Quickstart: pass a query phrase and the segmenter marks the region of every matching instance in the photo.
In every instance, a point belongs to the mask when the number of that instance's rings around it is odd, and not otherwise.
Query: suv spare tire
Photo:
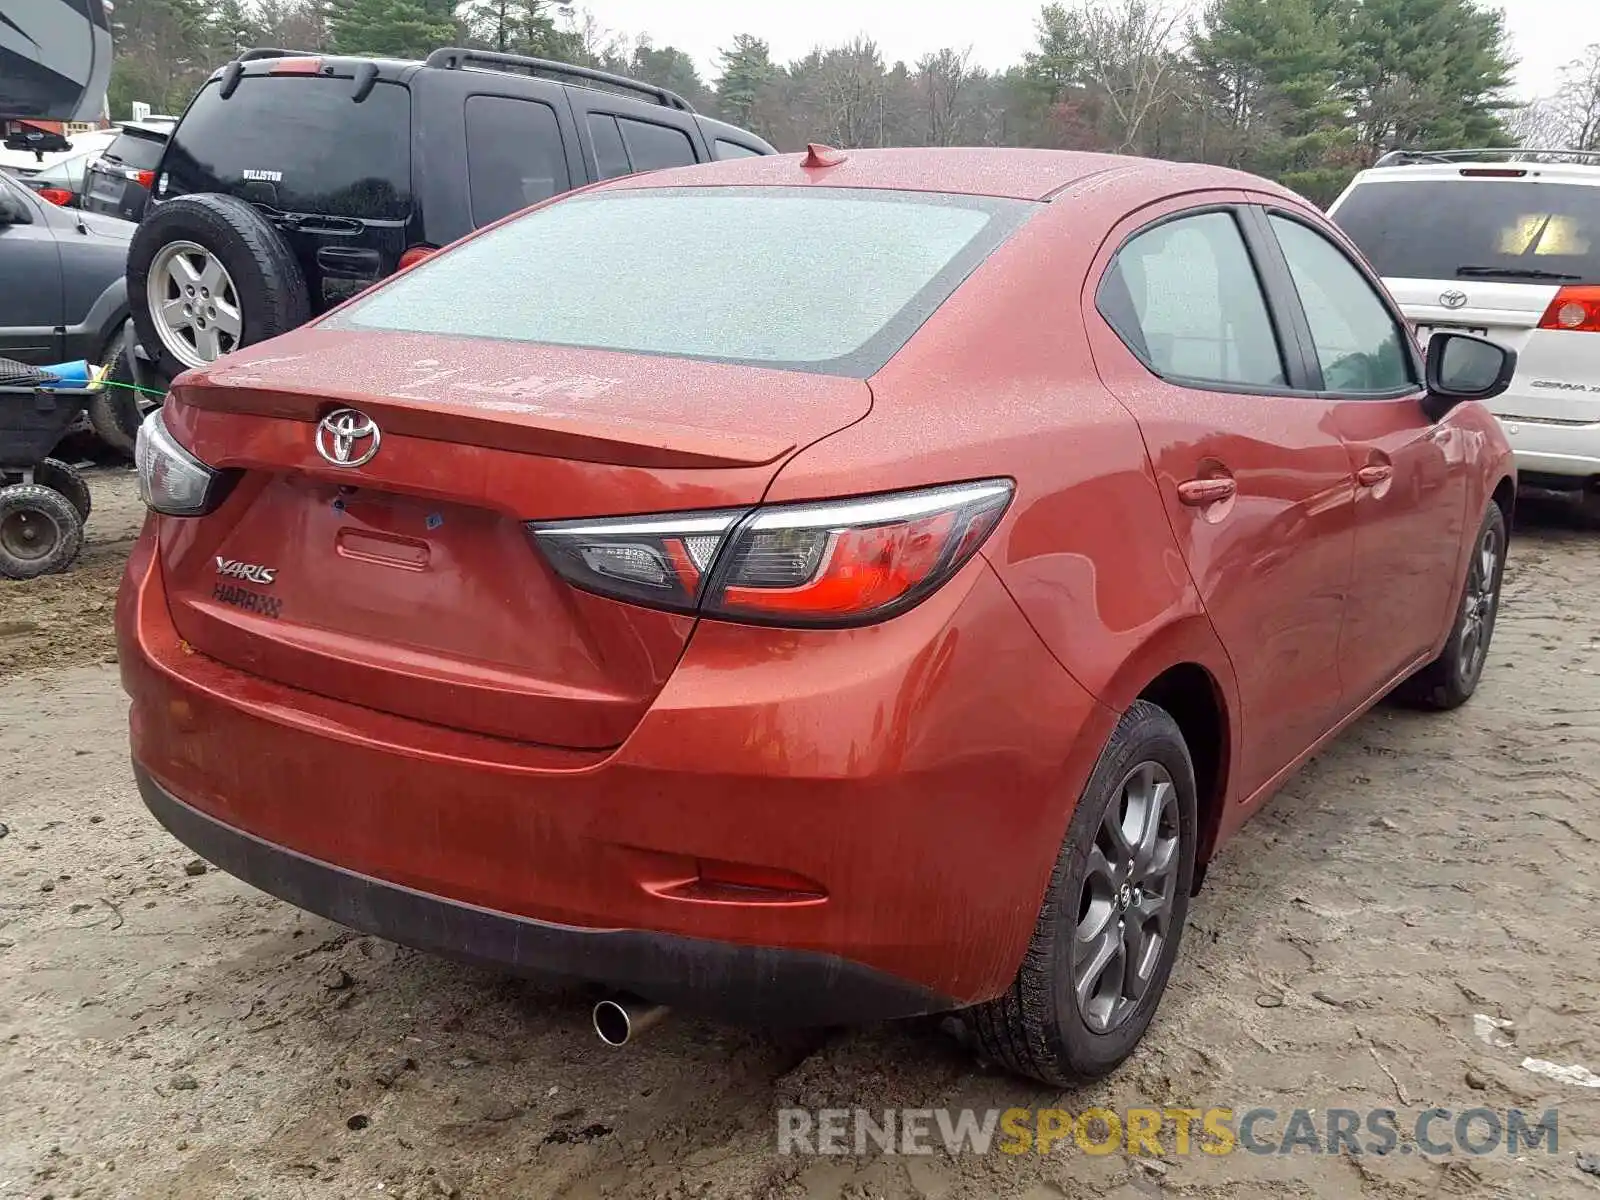
[[[227,351],[267,339],[299,326],[311,316],[306,280],[285,240],[260,212],[246,201],[222,194],[203,193],[177,197],[153,206],[131,239],[127,270],[127,288],[130,308],[141,343],[169,378],[187,369],[204,365]]]

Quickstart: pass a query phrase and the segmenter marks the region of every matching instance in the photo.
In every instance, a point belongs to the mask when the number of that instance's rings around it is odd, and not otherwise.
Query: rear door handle
[[[1385,464],[1374,464],[1360,468],[1357,473],[1357,481],[1364,487],[1375,487],[1391,479],[1393,475],[1393,466]]]
[[[1212,477],[1188,480],[1178,484],[1177,490],[1180,501],[1187,506],[1202,507],[1231,498],[1236,495],[1237,487],[1235,479],[1225,477]]]

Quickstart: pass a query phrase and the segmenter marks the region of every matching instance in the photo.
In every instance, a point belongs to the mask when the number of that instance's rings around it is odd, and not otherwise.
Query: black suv
[[[122,122],[118,135],[99,157],[88,164],[82,206],[86,210],[136,221],[141,220],[155,177],[155,168],[159,162],[174,123],[157,123],[153,118],[143,122]]]
[[[775,153],[774,148],[751,133],[697,114],[680,95],[636,80],[544,59],[446,47],[421,62],[305,54],[277,49],[252,49],[213,73],[185,110],[158,164],[149,205],[130,249],[127,282],[145,370],[158,365],[156,381],[290,329],[413,260],[506,215],[575,187],[624,174],[731,157]]]

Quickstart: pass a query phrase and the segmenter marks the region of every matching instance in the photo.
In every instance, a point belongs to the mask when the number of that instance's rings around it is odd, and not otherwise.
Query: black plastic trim
[[[648,999],[735,1023],[795,1027],[834,1025],[917,1016],[960,1007],[955,1000],[851,960],[818,952],[736,944],[640,930],[580,928],[539,921],[443,898],[353,872],[269,842],[203,814],[175,796],[135,763],[134,772],[143,801],[159,822],[181,842],[223,870],[271,895],[351,928],[449,958],[500,967],[524,974],[562,976],[610,985]]]

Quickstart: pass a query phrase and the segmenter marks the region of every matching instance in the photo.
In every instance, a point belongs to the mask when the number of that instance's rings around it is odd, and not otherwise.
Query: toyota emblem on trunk
[[[376,422],[356,409],[344,408],[333,411],[322,419],[317,428],[316,447],[320,455],[330,463],[341,466],[358,467],[370,461],[378,452],[381,441],[381,434]],[[363,449],[361,444],[371,442]]]
[[[1454,310],[1464,307],[1468,301],[1468,297],[1463,291],[1451,289],[1441,294],[1440,303],[1446,308]]]

